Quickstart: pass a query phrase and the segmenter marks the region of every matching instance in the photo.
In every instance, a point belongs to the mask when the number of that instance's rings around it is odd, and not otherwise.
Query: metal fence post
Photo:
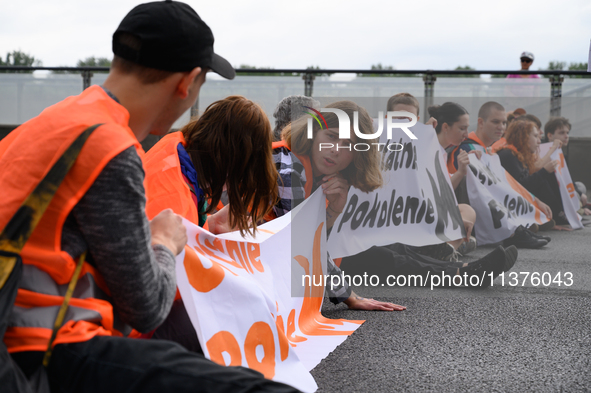
[[[304,95],[310,97],[312,97],[313,91],[313,82],[315,78],[315,75],[311,73],[305,73],[302,78],[304,80],[305,84],[305,90]]]
[[[552,117],[561,115],[561,108],[562,88],[562,84],[565,78],[559,74],[553,75],[549,78],[551,85],[551,105],[550,116]]]
[[[81,75],[83,79],[83,90],[84,90],[89,87],[90,87],[93,74],[91,71],[85,70],[86,71],[82,71]]]
[[[434,84],[437,79],[432,73],[428,72],[424,74],[423,78],[425,90],[424,91],[424,119],[428,120],[429,118],[428,111],[428,107],[433,104],[434,88]]]

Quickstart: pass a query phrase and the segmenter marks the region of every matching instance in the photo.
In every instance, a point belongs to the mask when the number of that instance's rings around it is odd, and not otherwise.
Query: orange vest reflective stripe
[[[21,253],[24,265],[23,272],[15,304],[4,339],[9,352],[30,351],[45,351],[63,295],[77,265],[72,257],[61,249],[62,227],[72,209],[90,187],[107,163],[115,156],[131,146],[135,146],[140,156],[143,152],[136,138],[127,125],[129,117],[128,111],[107,95],[100,86],[92,86],[78,96],[73,96],[44,110],[41,115],[23,124],[0,143],[0,185],[3,201],[0,205],[0,228],[4,228],[24,200],[69,146],[85,129],[94,124],[103,123],[90,136]],[[86,341],[97,335],[137,335],[127,326],[123,325],[115,315],[109,297],[109,292],[102,277],[96,269],[88,263],[84,263],[77,287],[71,300],[65,323],[58,333],[54,344]]]
[[[177,147],[180,142],[185,146],[186,142],[181,132],[175,132],[166,135],[147,152],[144,158],[144,168],[146,175],[146,186],[148,197],[146,208],[147,215],[150,220],[163,210],[170,208],[176,213],[194,223],[199,224],[198,210],[192,198],[190,189],[183,177]]]

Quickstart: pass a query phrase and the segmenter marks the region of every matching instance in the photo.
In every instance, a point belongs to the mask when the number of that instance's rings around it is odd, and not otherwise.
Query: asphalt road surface
[[[485,289],[457,288],[420,288],[360,287],[355,290],[360,295],[404,305],[408,310],[400,312],[368,312],[348,310],[344,304],[334,305],[325,300],[322,314],[330,318],[365,319],[365,323],[312,371],[321,392],[415,392],[432,391],[563,392],[591,391],[591,225],[581,230],[569,232],[553,231],[543,233],[553,238],[542,250],[519,249],[519,256],[512,272],[530,272],[526,280],[524,274],[518,275],[518,281],[506,274],[503,287],[499,276],[493,286]],[[468,262],[491,251],[492,247],[485,246],[478,249],[461,260]],[[539,273],[540,282],[530,276],[535,272]],[[556,276],[560,272],[561,285]]]

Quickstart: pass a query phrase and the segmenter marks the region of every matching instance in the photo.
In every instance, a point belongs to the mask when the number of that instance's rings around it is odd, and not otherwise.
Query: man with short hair
[[[149,222],[146,216],[140,141],[151,133],[160,135],[168,132],[174,121],[196,101],[209,69],[231,80],[236,73],[228,62],[213,52],[213,33],[188,4],[171,1],[162,1],[138,5],[124,18],[113,37],[114,58],[112,69],[103,86],[94,86],[47,109],[15,130],[0,143],[0,187],[6,197],[0,208],[0,228],[4,228],[26,197],[68,146],[90,126],[97,124],[21,253],[24,266],[17,297],[3,340],[13,359],[28,377],[39,368],[50,338],[56,315],[78,259],[87,252],[79,282],[73,294],[63,326],[58,330],[47,372],[51,390],[63,392],[114,392],[275,391],[296,391],[291,387],[264,379],[261,373],[245,368],[220,366],[169,341],[131,339],[156,328],[168,316],[176,291],[175,256],[182,251],[186,242],[186,231],[179,217],[168,208]],[[0,385],[9,391],[17,390],[14,379]]]
[[[563,147],[568,145],[569,139],[569,134],[572,127],[568,119],[561,117],[553,117],[544,125],[544,131],[547,142],[552,142],[556,139],[561,141]]]
[[[485,153],[490,146],[501,138],[505,131],[507,123],[507,118],[505,108],[500,104],[493,101],[489,101],[482,105],[478,113],[477,127],[476,131],[470,133],[467,138],[459,146],[455,148],[452,154],[450,154],[450,159],[453,159],[453,169],[457,168],[457,158],[461,149],[467,152],[474,150]]]
[[[489,101],[482,105],[478,113],[477,128],[475,132],[471,132],[465,140],[457,147],[453,151],[449,156],[448,163],[448,168],[451,174],[457,170],[457,158],[461,150],[468,152],[474,150],[482,152],[482,154],[491,153],[490,147],[503,136],[507,123],[507,119],[505,108],[500,104],[493,101]],[[535,234],[523,227],[519,227],[512,236],[504,241],[503,246],[514,245],[519,248],[539,248],[545,246],[549,241],[547,237],[542,237]],[[464,203],[469,204],[469,200],[467,196],[466,182],[465,177],[456,189],[456,195],[459,203]],[[541,202],[537,197],[536,202]]]

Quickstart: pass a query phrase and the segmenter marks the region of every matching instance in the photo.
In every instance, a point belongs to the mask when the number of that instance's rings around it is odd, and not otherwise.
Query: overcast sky
[[[279,68],[304,68],[311,65],[335,69],[369,69],[372,64],[392,65],[397,69],[453,69],[458,65],[495,70],[519,68],[519,54],[525,50],[533,52],[536,58],[532,69],[546,68],[550,61],[587,62],[591,35],[591,0],[539,1],[504,0],[486,1],[469,0],[453,1],[430,0],[382,1],[226,1],[222,0],[204,1],[188,0],[190,4],[212,29],[215,37],[215,51],[236,66],[241,64]],[[120,21],[129,10],[142,2],[131,0],[61,0],[55,3],[44,0],[0,0],[0,55],[4,58],[9,51],[21,50],[42,61],[45,66],[75,65],[78,60],[91,56],[112,58],[111,37]]]

